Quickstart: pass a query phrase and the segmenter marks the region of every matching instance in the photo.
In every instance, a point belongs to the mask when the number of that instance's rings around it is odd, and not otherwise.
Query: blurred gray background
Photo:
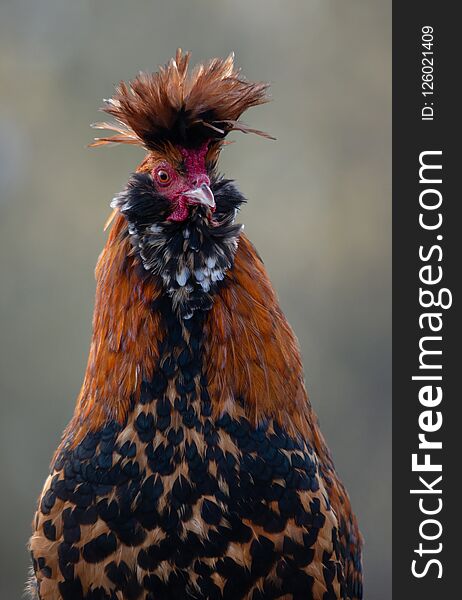
[[[336,465],[348,488],[366,540],[364,556],[367,600],[383,600],[391,598],[391,429],[390,424],[391,268],[391,0],[258,0],[134,1],[108,0],[0,0],[0,411],[1,502],[0,599],[20,599],[28,563],[26,548],[34,506],[59,436],[71,414],[84,372],[90,336],[94,289],[93,268],[106,236],[102,230],[111,198],[123,185],[143,153],[133,148],[86,149],[93,135],[88,125],[102,117],[96,110],[118,81],[165,63],[179,46],[193,51],[193,62],[234,52],[247,78],[271,81],[273,103],[249,111],[244,120],[277,136],[277,142],[234,133],[235,144],[223,150],[221,170],[235,179],[249,200],[240,217],[265,261],[284,308],[302,346],[308,390],[335,459]]]

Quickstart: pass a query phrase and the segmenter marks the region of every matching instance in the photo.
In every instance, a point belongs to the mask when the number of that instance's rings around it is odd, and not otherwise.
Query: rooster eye
[[[169,183],[170,181],[170,175],[166,170],[162,169],[161,169],[156,172],[156,176],[157,180],[161,185],[165,185]]]

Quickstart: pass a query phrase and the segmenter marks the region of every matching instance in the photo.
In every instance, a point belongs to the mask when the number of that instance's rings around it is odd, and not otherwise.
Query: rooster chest
[[[204,390],[199,410],[180,399],[147,402],[136,407],[124,427],[109,422],[101,431],[88,434],[77,447],[59,457],[49,491],[42,500],[42,514],[53,513],[53,503],[62,503],[62,542],[58,551],[60,572],[67,580],[75,577],[75,561],[77,557],[88,565],[102,564],[111,585],[128,585],[130,581],[121,579],[121,565],[125,564],[142,576],[132,583],[140,595],[132,597],[168,598],[174,589],[181,590],[180,597],[203,598],[244,598],[250,589],[270,575],[267,585],[278,585],[281,592],[311,589],[314,580],[309,571],[318,542],[331,545],[336,535],[328,502],[320,489],[320,478],[315,457],[310,448],[293,439],[271,420],[253,428],[247,420],[226,413],[214,419]],[[333,575],[329,584],[333,589],[337,558],[333,546],[330,552],[320,554]],[[43,528],[51,540],[57,532],[51,520]]]
[[[189,547],[199,553],[222,556],[230,542],[250,542],[253,537],[252,525],[269,535],[282,534],[291,519],[299,526],[319,529],[323,526],[326,503],[319,493],[320,477],[315,457],[310,448],[293,439],[271,420],[253,428],[244,417],[235,418],[226,412],[214,420],[208,402],[202,401],[202,411],[198,414],[195,408],[179,399],[172,402],[165,400],[136,407],[125,426],[109,423],[101,431],[89,433],[76,448],[64,452],[55,464],[55,474],[51,480],[50,491],[56,499],[67,502],[73,509],[75,525],[102,520],[121,543],[134,547],[145,547],[151,531],[161,532],[166,548],[172,549],[171,538],[178,540],[177,549]],[[152,568],[156,561],[143,551],[139,559],[140,566]],[[157,560],[177,560],[173,556],[158,549]],[[47,513],[47,498],[42,501],[42,512]]]
[[[103,574],[101,589],[119,591],[134,599],[174,598],[269,598],[314,589],[320,562],[326,574],[323,590],[338,594],[340,577],[336,518],[331,509],[315,453],[306,441],[292,437],[271,418],[254,425],[245,416],[245,399],[234,399],[228,410],[215,415],[202,365],[199,323],[192,321],[187,331],[173,327],[161,350],[158,366],[150,380],[142,382],[139,396],[123,424],[109,421],[100,430],[90,432],[76,445],[65,448],[55,463],[49,486],[41,500],[40,510],[43,534],[55,546],[58,574],[45,561],[41,568],[67,583],[85,579],[85,566],[96,565]],[[63,599],[78,597],[68,593]]]

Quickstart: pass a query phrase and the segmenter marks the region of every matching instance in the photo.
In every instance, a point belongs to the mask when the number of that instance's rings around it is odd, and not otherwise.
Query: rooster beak
[[[215,210],[216,206],[213,193],[210,188],[205,182],[198,187],[189,191],[183,194],[189,199],[191,199],[190,204],[198,204],[206,206],[210,208],[212,212]]]

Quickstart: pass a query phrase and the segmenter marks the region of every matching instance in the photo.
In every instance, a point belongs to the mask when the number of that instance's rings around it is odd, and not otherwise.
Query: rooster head
[[[268,101],[267,83],[246,81],[235,67],[233,54],[224,60],[216,58],[189,71],[189,54],[178,50],[175,57],[153,74],[140,73],[131,83],[120,82],[113,98],[106,100],[103,110],[116,120],[112,123],[96,123],[95,128],[113,130],[114,135],[97,138],[92,145],[97,146],[119,143],[142,145],[147,151],[146,157],[129,180],[125,189],[113,199],[112,207],[126,218],[131,241],[145,269],[161,278],[175,305],[182,306],[186,315],[194,313],[192,298],[203,308],[207,304],[214,289],[232,264],[241,226],[234,224],[236,213],[244,199],[232,182],[217,175],[216,168],[219,154],[229,132],[238,131],[270,137],[267,133],[250,128],[239,120],[245,110]]]

